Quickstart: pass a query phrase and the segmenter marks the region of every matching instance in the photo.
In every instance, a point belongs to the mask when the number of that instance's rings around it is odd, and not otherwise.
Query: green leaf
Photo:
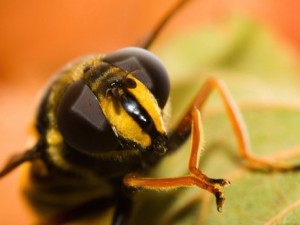
[[[154,51],[163,59],[171,75],[172,87],[172,122],[170,126],[174,126],[205,80],[211,76],[215,76],[224,80],[241,110],[247,125],[252,147],[256,155],[269,157],[293,163],[300,163],[300,86],[297,65],[293,56],[276,37],[263,26],[243,17],[236,16],[218,26],[209,26],[176,36],[157,47]],[[200,159],[200,167],[203,172],[211,177],[231,179],[232,184],[224,189],[226,198],[223,213],[217,212],[214,197],[209,193],[194,187],[190,188],[183,188],[167,192],[144,191],[139,193],[136,198],[137,202],[131,224],[173,224],[230,225],[239,224],[260,225],[299,224],[300,218],[300,172],[272,173],[255,172],[247,169],[243,164],[237,152],[236,140],[219,96],[214,93],[208,100],[207,104],[202,112],[205,140],[204,150]],[[172,177],[186,174],[190,143],[188,142],[175,153],[165,158],[159,166],[150,175],[157,177]]]

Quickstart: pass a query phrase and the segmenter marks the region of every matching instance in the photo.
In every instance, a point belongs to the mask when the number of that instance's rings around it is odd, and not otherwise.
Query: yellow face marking
[[[139,144],[144,147],[147,147],[151,145],[151,139],[149,135],[143,131],[140,127],[126,111],[125,111],[120,102],[115,101],[112,96],[108,96],[101,99],[101,106],[104,114],[111,124],[114,130],[117,135],[129,140],[131,140]]]
[[[134,141],[143,147],[149,147],[152,142],[151,138],[139,125],[125,110],[121,104],[121,102],[115,99],[110,95],[100,95],[100,105],[106,117],[112,126],[114,130],[117,135],[128,140]],[[161,112],[156,100],[152,94],[143,83],[138,80],[132,75],[128,73],[127,77],[135,81],[137,86],[134,88],[129,88],[128,90],[144,108],[151,117],[158,132],[164,134],[165,132]]]
[[[161,111],[155,98],[145,85],[133,76],[133,75],[130,74],[126,77],[132,79],[136,82],[137,85],[136,88],[128,89],[128,90],[147,111],[151,117],[154,123],[156,128],[159,133],[164,134],[166,131],[163,122]]]

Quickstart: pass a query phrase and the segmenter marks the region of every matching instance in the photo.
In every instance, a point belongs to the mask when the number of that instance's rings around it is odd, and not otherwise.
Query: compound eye
[[[69,87],[64,94],[58,106],[57,115],[58,127],[66,143],[72,147],[84,153],[99,153],[103,151],[115,150],[118,145],[118,141],[111,127],[105,117],[99,105],[97,98],[89,88],[82,80],[78,80]]]
[[[131,73],[145,85],[152,93],[155,97],[161,109],[164,107],[167,101],[169,96],[170,86],[169,78],[166,70],[162,63],[155,55],[148,51],[144,49],[135,47],[131,47],[118,50],[106,56],[103,60],[126,71]]]

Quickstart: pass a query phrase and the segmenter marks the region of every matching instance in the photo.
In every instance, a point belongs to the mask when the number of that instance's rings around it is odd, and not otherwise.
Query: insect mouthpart
[[[166,153],[167,149],[167,147],[168,137],[164,134],[165,135],[160,135],[158,136],[154,139],[153,140],[152,147],[151,145],[151,150],[155,153],[159,155],[164,155]]]

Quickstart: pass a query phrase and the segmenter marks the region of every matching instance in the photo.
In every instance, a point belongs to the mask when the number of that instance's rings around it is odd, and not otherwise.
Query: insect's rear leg
[[[280,170],[284,171],[289,170],[299,169],[300,165],[292,165],[285,163],[263,159],[254,155],[251,150],[249,142],[248,135],[245,123],[243,118],[238,107],[227,89],[225,84],[221,80],[215,79],[209,79],[198,93],[187,112],[177,126],[170,135],[170,139],[168,148],[170,152],[175,150],[186,140],[189,135],[191,131],[192,110],[194,106],[201,109],[212,91],[215,90],[219,93],[224,104],[236,138],[238,146],[238,151],[240,155],[245,161],[248,167],[252,169],[267,170]]]

